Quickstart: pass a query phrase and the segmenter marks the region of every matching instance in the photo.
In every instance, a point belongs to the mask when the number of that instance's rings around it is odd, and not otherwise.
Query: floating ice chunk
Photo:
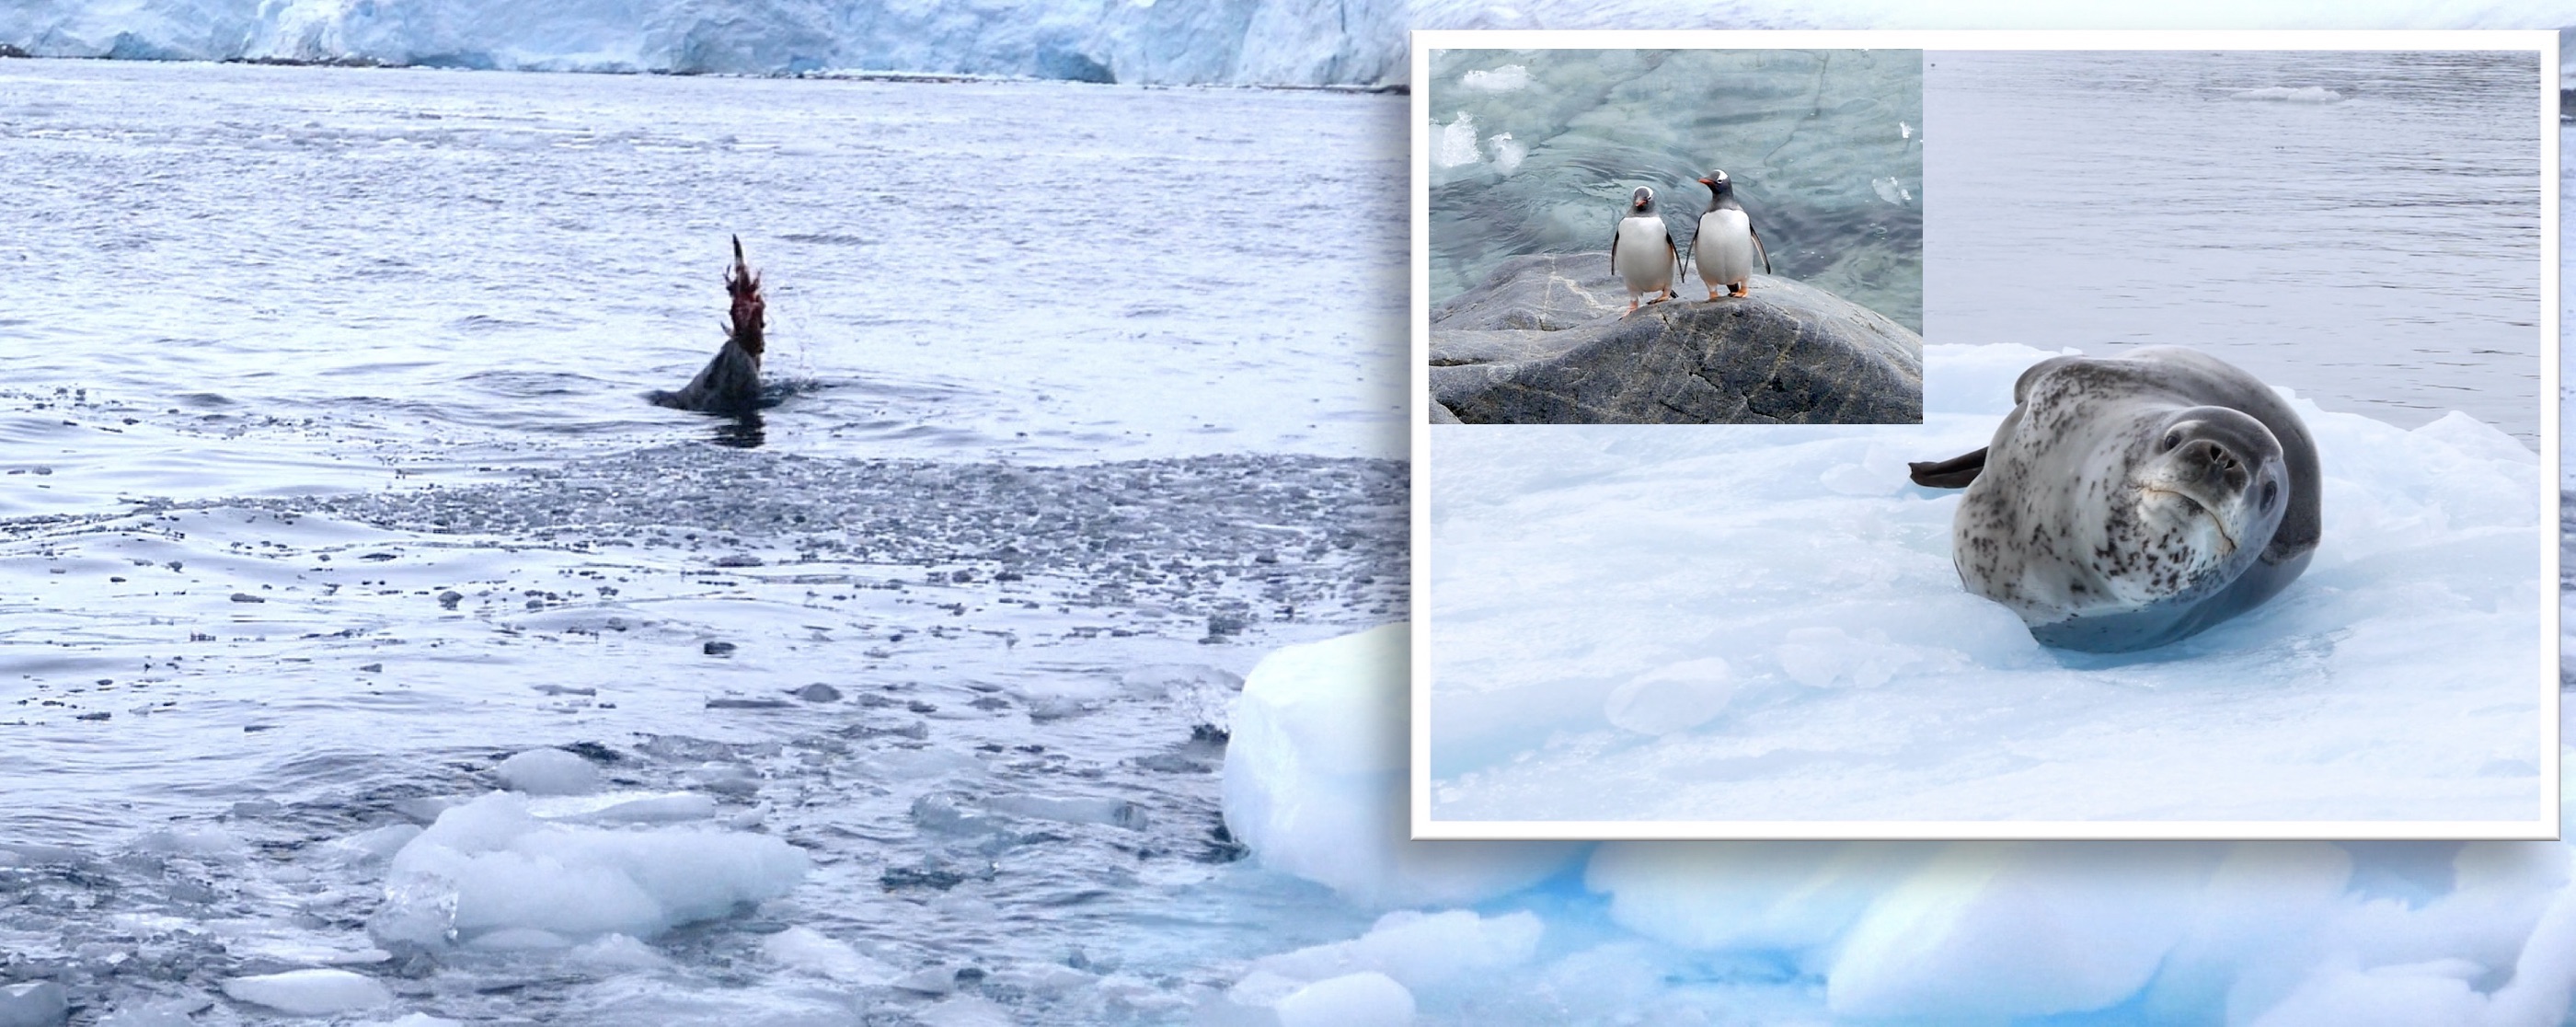
[[[1913,127],[1908,123],[1900,121],[1900,139],[1911,139],[1913,135]]]
[[[213,999],[199,995],[180,998],[146,1002],[121,1007],[98,1020],[96,1027],[194,1027],[192,1015],[212,1005]],[[9,1027],[24,1027],[24,1023],[0,1015],[0,1024]],[[39,1021],[45,1025],[62,1021]]]
[[[184,825],[158,829],[146,833],[135,840],[134,847],[137,851],[204,858],[224,858],[242,855],[247,849],[246,843],[238,836],[218,824]]]
[[[1516,140],[1510,132],[1504,132],[1485,141],[1492,152],[1492,158],[1498,170],[1507,175],[1515,171],[1527,157],[1528,149],[1526,145]]]
[[[1472,115],[1464,111],[1459,111],[1452,122],[1442,126],[1436,123],[1431,158],[1434,168],[1443,170],[1475,164],[1482,159],[1479,151],[1477,131]]]
[[[477,935],[467,944],[470,948],[487,951],[545,951],[566,949],[572,947],[571,941],[560,934],[535,928],[506,928]]]
[[[62,985],[49,981],[12,984],[0,988],[0,1025],[7,1027],[55,1027],[66,1022],[68,1015],[68,995]]]
[[[428,943],[526,927],[578,939],[616,932],[646,938],[678,924],[720,916],[739,903],[761,901],[783,894],[801,880],[808,866],[804,853],[773,837],[687,827],[616,829],[554,823],[532,815],[526,796],[495,792],[449,811],[394,857],[388,876],[388,897],[369,927],[382,940]]]
[[[588,760],[567,751],[551,748],[539,748],[519,752],[502,761],[496,771],[500,779],[509,789],[535,795],[580,795],[596,790],[599,784],[599,773]]]
[[[1630,731],[1655,735],[1687,730],[1708,722],[1724,711],[1740,688],[1725,659],[1711,657],[1669,664],[1632,679],[1610,692],[1603,714],[1611,724]]]
[[[1526,88],[1533,79],[1525,65],[1507,64],[1492,69],[1467,71],[1460,79],[1460,85],[1466,89],[1490,92],[1508,92]]]
[[[375,828],[325,843],[321,848],[324,855],[337,862],[351,865],[379,861],[389,858],[419,835],[423,829],[415,824],[394,824]]]
[[[1439,989],[1472,980],[1490,980],[1492,974],[1526,964],[1535,952],[1544,927],[1536,915],[1526,911],[1485,918],[1465,909],[1431,914],[1403,910],[1383,915],[1365,935],[1353,940],[1314,946],[1256,960],[1252,971],[1304,984],[1364,971],[1377,971],[1415,991]]]
[[[1610,896],[1609,919],[1639,934],[1688,949],[1799,952],[1824,946],[1841,936],[1879,896],[1919,864],[1929,850],[1923,846],[1844,842],[1784,842],[1753,845],[1715,845],[1691,843],[1613,843],[1597,848],[1585,870],[1586,887]]]
[[[703,819],[714,815],[719,807],[713,797],[689,792],[658,792],[626,791],[587,795],[530,799],[527,805],[529,813],[542,819],[594,823],[659,823]]]
[[[2325,104],[2339,102],[2344,98],[2341,94],[2322,87],[2280,87],[2276,86],[2244,90],[2233,93],[2230,98],[2235,100],[2280,102],[2306,104]]]
[[[224,993],[237,1001],[258,1005],[295,1015],[314,1016],[342,1014],[379,1007],[392,1002],[392,993],[376,979],[349,971],[334,969],[304,969],[275,974],[227,979],[222,986]]]
[[[595,967],[617,970],[651,969],[667,966],[671,961],[647,944],[632,936],[620,933],[611,933],[575,947],[566,955],[570,961]]]
[[[2196,896],[2217,862],[2205,846],[2026,844],[1953,844],[1895,887],[1880,894],[1844,939],[1827,977],[1827,1006],[1846,1017],[1934,1016],[1961,1021],[1989,1021],[2100,1009],[2118,1003],[2143,987],[2193,923]]]
[[[1016,1022],[1007,1008],[990,1000],[974,996],[958,996],[941,1001],[916,1015],[917,1020],[928,1027],[1012,1027]]]
[[[1411,1022],[1417,1010],[1413,996],[1404,986],[1382,973],[1365,971],[1320,981],[1306,986],[1280,1000],[1274,1008],[1281,1027],[1401,1027]]]
[[[1130,801],[1106,797],[1088,798],[1060,798],[1031,795],[1004,795],[986,800],[987,807],[995,811],[1013,815],[1071,823],[1088,823],[1142,830],[1147,826],[1147,816],[1143,809]]]
[[[1286,647],[1265,657],[1248,678],[1232,718],[1236,728],[1226,754],[1223,788],[1225,821],[1233,835],[1252,848],[1264,866],[1327,885],[1360,904],[1396,905],[1465,903],[1512,892],[1551,875],[1581,852],[1578,845],[1555,843],[1424,843],[1410,841],[1405,788],[1408,747],[1409,627],[1400,623],[1317,643]]]
[[[767,957],[783,966],[850,984],[869,985],[890,984],[901,975],[897,969],[863,953],[848,944],[828,937],[810,928],[798,926],[763,938],[762,949]]]

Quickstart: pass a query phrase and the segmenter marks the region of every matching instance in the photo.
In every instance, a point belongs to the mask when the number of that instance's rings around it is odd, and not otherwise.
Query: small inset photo
[[[1431,424],[1913,424],[1922,421],[1922,52],[1845,49],[1448,49],[1429,52],[1417,172],[1428,183],[1427,332],[1417,327],[1417,353],[1429,366]]]

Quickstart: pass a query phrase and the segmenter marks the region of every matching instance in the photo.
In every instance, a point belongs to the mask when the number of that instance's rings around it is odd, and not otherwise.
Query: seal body
[[[2113,358],[2057,357],[2032,366],[2015,383],[2015,406],[1982,453],[1914,468],[1918,483],[1967,487],[1953,524],[1953,561],[1967,589],[2012,608],[2044,645],[2096,652],[2136,651],[2187,637],[2270,599],[2304,571],[2320,536],[2320,473],[2315,446],[2294,412],[2268,386],[2234,366],[2189,349],[2155,346]]]
[[[728,339],[711,360],[682,390],[648,392],[647,399],[658,405],[697,412],[738,415],[752,412],[761,405],[760,365],[765,346],[765,301],[760,292],[759,276],[748,268],[738,236],[733,239],[735,263],[724,279],[730,299]]]
[[[1679,251],[1658,211],[1651,188],[1641,186],[1632,191],[1629,213],[1615,225],[1611,252],[1613,273],[1621,277],[1631,295],[1631,312],[1635,310],[1641,297],[1653,293],[1662,293],[1661,298],[1671,298]]]

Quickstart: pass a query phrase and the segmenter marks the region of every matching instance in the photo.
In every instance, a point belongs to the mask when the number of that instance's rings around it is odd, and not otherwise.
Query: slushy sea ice
[[[1811,1020],[1823,1015],[1903,1022],[1989,1022],[2090,1011],[2103,1024],[2206,1022],[2277,1027],[2446,1024],[2551,1027],[2567,1022],[2576,993],[2576,845],[2557,842],[2390,843],[1630,842],[1553,846],[1516,842],[1441,842],[1438,862],[1408,856],[1427,844],[1402,840],[1406,796],[1402,752],[1409,628],[1399,625],[1272,653],[1248,678],[1226,767],[1227,823],[1264,869],[1316,881],[1356,906],[1390,911],[1363,937],[1259,958],[1207,1012],[1212,1023],[1262,1010],[1284,1021],[1293,995],[1352,1002],[1353,1015],[1390,1016],[1405,1004],[1366,975],[1383,975],[1427,1019],[1475,1009],[1482,1022],[1544,1022],[1570,1012],[1609,1018],[1626,1009],[1685,1016],[1718,1000]],[[1713,964],[1780,967],[1768,992],[1692,980]],[[2427,861],[2424,846],[2447,880],[2403,869]]]

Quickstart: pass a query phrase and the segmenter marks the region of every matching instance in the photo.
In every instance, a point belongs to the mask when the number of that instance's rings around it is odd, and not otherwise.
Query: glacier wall
[[[0,7],[0,43],[35,56],[171,60],[269,59],[520,70],[766,74],[854,70],[1004,76],[1151,84],[1378,85],[1405,81],[1407,9],[1403,0],[1057,0],[1040,3],[976,0],[578,0],[537,4],[508,0],[15,0]]]

